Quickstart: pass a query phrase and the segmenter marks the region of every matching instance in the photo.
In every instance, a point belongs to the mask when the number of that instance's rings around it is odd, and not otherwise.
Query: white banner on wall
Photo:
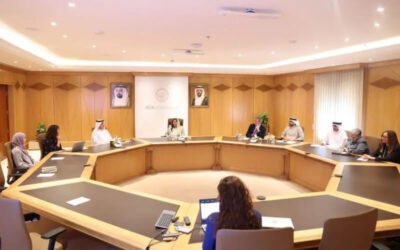
[[[185,133],[188,135],[188,77],[182,76],[174,76],[170,77],[158,76],[135,76],[135,129],[137,138],[144,138],[159,137],[167,132],[168,120],[170,118],[182,118]]]

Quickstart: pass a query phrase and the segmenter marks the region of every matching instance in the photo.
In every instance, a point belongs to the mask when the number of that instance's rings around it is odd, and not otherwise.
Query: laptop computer
[[[82,152],[84,148],[85,142],[86,141],[79,141],[74,143],[72,148],[71,151],[72,152]]]
[[[210,198],[212,199],[200,199],[199,202],[200,208],[200,212],[202,228],[205,230],[206,221],[209,215],[216,212],[219,212],[219,208],[220,204],[219,200],[215,198]]]

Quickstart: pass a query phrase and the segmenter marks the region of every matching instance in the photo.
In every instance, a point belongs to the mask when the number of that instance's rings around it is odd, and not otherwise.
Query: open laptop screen
[[[200,206],[201,224],[206,224],[206,220],[210,214],[217,212],[219,212],[219,208],[220,204],[218,199],[214,198],[210,199],[200,199],[199,202]]]

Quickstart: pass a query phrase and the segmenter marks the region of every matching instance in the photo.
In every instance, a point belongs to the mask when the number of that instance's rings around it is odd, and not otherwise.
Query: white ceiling
[[[188,0],[161,0],[155,1],[133,0],[33,0],[0,0],[0,62],[29,70],[59,70],[183,72],[274,74],[344,64],[386,60],[400,57],[400,0],[394,0],[213,0],[192,1]],[[301,57],[392,38],[395,42],[393,46],[335,56],[330,56],[319,59]],[[218,11],[223,7],[238,7],[260,9],[274,9],[281,13],[281,17],[276,19],[261,18],[233,15],[222,16]],[[176,53],[173,49],[197,49],[192,43],[201,43],[204,54],[199,56]],[[15,39],[18,35],[25,39],[24,44]],[[376,11],[379,6],[384,7],[384,13]],[[379,28],[374,26],[375,21],[381,24]],[[72,2],[76,7],[67,6]],[[58,26],[50,25],[54,21]]]

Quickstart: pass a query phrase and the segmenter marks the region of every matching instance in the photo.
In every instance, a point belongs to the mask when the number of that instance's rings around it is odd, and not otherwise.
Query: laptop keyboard
[[[169,226],[172,220],[175,216],[175,211],[167,210],[163,210],[160,215],[155,225],[156,228],[167,229],[168,229]]]

